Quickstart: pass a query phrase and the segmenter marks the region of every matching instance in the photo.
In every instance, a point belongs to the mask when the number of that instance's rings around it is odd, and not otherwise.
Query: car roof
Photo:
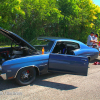
[[[83,45],[83,43],[77,40],[71,39],[60,37],[38,37],[38,39],[44,39],[52,41],[70,41],[68,42],[72,41],[70,42],[82,43]]]

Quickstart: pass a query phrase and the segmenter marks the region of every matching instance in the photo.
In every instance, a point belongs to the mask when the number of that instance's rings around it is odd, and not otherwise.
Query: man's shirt
[[[94,43],[89,41],[93,40],[93,36],[89,35],[87,41],[87,46],[92,46],[93,44]]]

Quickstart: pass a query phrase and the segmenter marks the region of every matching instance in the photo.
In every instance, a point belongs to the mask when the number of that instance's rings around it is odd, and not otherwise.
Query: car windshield
[[[44,46],[45,52],[50,52],[51,47],[52,47],[54,42],[49,40],[41,39],[34,39],[29,43],[32,45],[34,46],[32,47],[36,47],[34,48],[40,51],[41,51]]]

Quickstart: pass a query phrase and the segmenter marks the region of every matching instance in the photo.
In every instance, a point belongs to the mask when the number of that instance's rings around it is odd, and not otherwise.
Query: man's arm
[[[99,43],[97,38],[95,38],[95,42],[93,43]]]
[[[90,40],[90,42],[95,42],[95,40]]]

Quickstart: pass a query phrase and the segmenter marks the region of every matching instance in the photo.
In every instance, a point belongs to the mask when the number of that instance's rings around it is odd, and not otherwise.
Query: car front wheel
[[[27,85],[31,83],[35,80],[36,76],[36,72],[35,68],[30,67],[28,68],[24,68],[19,71],[15,80],[16,80],[16,82],[20,85]]]

